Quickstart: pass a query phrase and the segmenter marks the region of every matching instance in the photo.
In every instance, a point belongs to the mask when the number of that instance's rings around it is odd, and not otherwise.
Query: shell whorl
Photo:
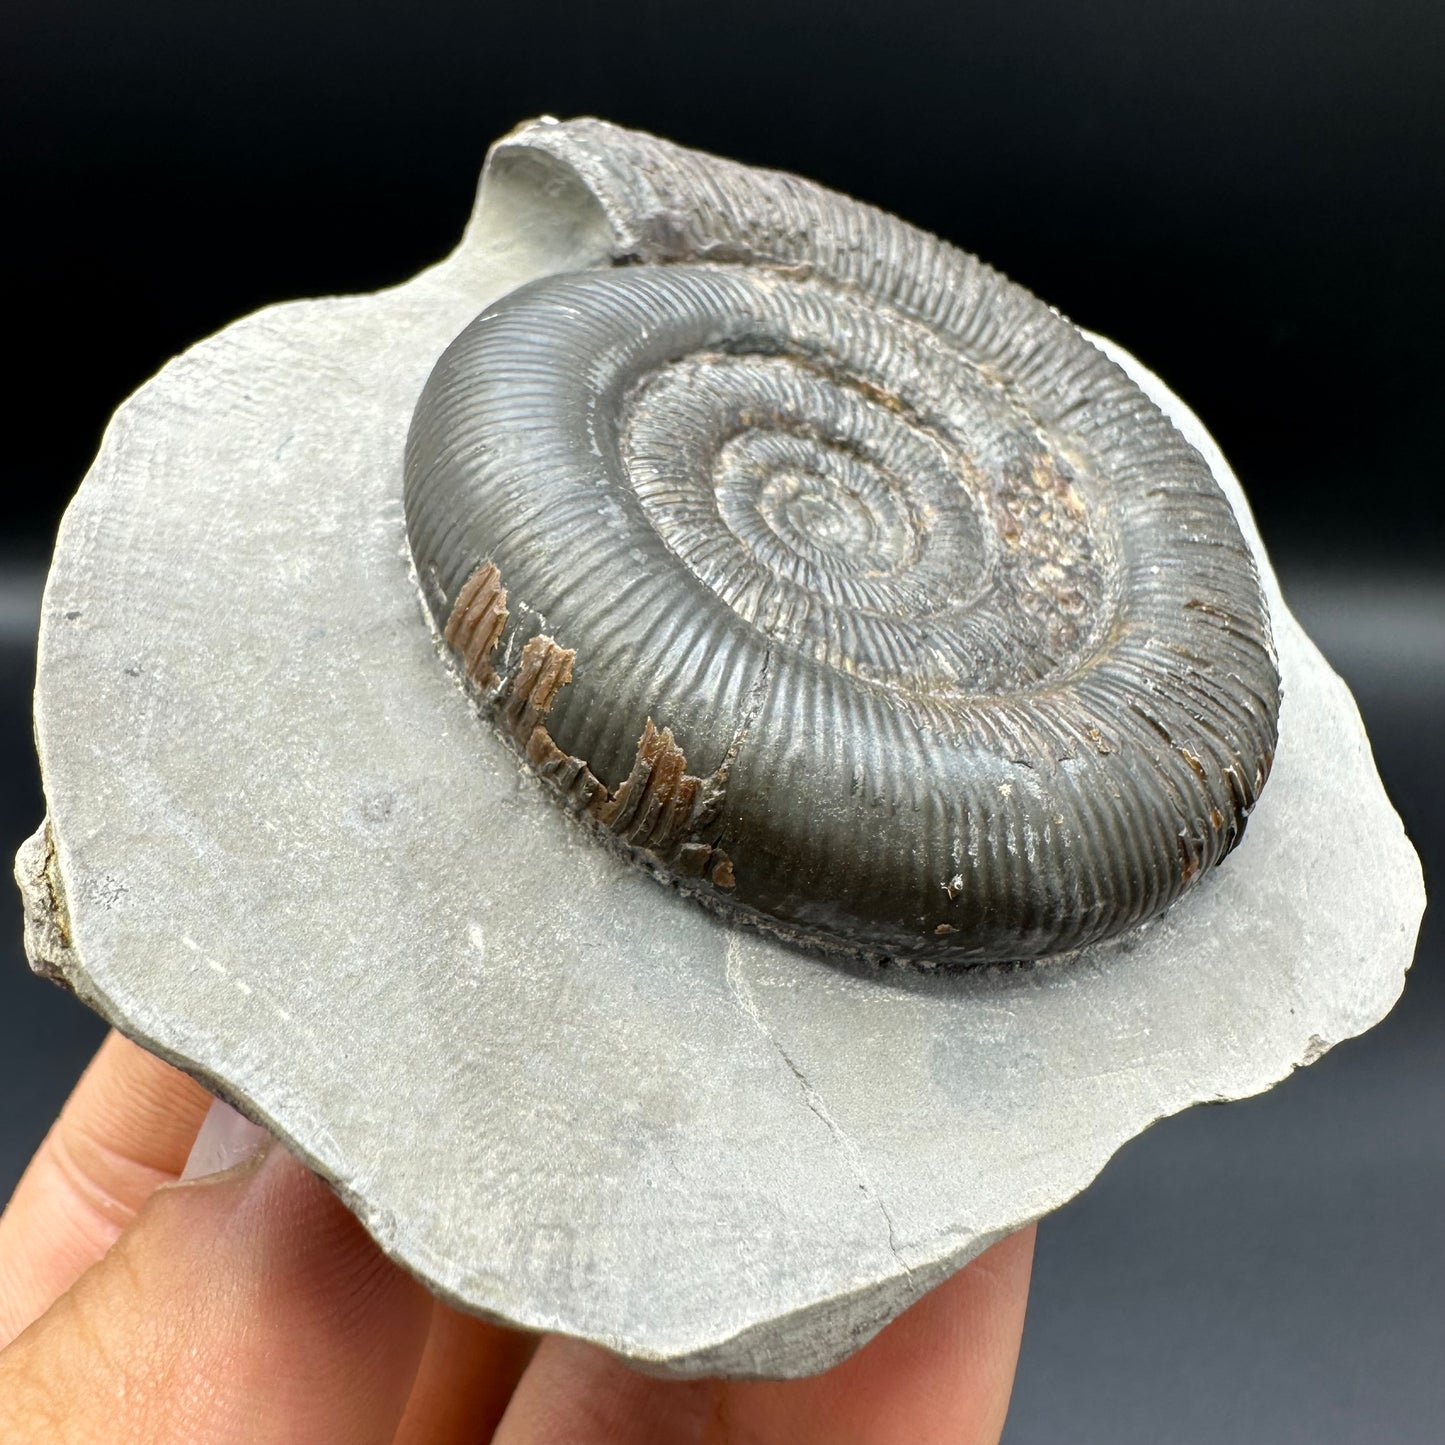
[[[794,178],[739,167],[593,122],[531,128],[493,157],[540,153],[582,180],[616,236],[612,264],[547,277],[516,290],[481,313],[440,359],[417,406],[406,456],[407,533],[431,609],[470,678],[530,764],[631,853],[721,905],[806,942],[921,960],[1027,958],[1072,949],[1153,916],[1233,848],[1267,775],[1277,731],[1278,687],[1264,597],[1230,507],[1202,460],[1124,374],[1057,314],[971,257],[884,214]]]

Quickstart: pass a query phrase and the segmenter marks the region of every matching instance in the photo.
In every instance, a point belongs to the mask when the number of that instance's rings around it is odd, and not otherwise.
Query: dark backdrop
[[[746,160],[795,170],[880,204],[976,251],[1087,326],[1114,336],[1164,375],[1202,413],[1251,489],[1269,542],[1353,554],[1363,545],[1418,562],[1442,534],[1437,452],[1445,313],[1442,296],[1445,11],[1433,0],[1259,0],[964,3],[626,0],[622,5],[256,0],[227,6],[193,0],[8,0],[0,30],[0,141],[6,172],[5,273],[22,283],[23,360],[6,458],[24,484],[23,526],[43,538],[88,461],[109,409],[171,354],[247,309],[278,298],[374,287],[401,279],[455,242],[486,143],[527,115],[594,113]]]
[[[1445,251],[1445,10],[1432,0],[1269,0],[816,4],[488,4],[9,0],[0,16],[0,149],[5,187],[0,252],[9,286],[4,467],[10,486],[0,549],[0,843],[8,850],[41,812],[27,719],[37,587],[55,524],[114,406],[173,353],[256,305],[295,296],[372,288],[401,280],[455,243],[488,140],[536,112],[598,114],[746,160],[799,171],[889,208],[979,253],[1086,325],[1117,338],[1170,381],[1213,429],[1246,484],[1295,606],[1359,694],[1386,780],[1433,872],[1441,860],[1445,791],[1431,738],[1445,702],[1440,416],[1445,343],[1440,257]],[[1261,1100],[1173,1120],[1128,1148],[1095,1188],[1045,1226],[1010,1441],[1437,1441],[1445,1431],[1438,1363],[1444,1359],[1439,934],[1430,924],[1411,988],[1390,1022]],[[23,973],[14,900],[0,910],[0,1199],[98,1032],[81,1007]]]

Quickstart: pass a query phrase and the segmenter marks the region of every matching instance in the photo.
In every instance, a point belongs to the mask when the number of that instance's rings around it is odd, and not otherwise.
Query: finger
[[[0,1356],[0,1439],[20,1445],[56,1440],[114,1445],[389,1445],[410,1392],[431,1316],[431,1299],[420,1286],[389,1263],[334,1195],[274,1144],[263,1157],[209,1179],[159,1188],[109,1253]]]
[[[800,1381],[738,1381],[729,1388],[726,1417],[740,1439],[799,1445],[957,1445],[995,1445],[1002,1433],[1020,1347],[1036,1231],[1031,1227],[1000,1242],[909,1309],[860,1352],[825,1374]]]
[[[494,1445],[534,1445],[563,1438],[575,1445],[685,1445],[721,1445],[722,1441],[768,1445],[995,1445],[1001,1434],[1020,1344],[1035,1233],[1031,1228],[1002,1241],[909,1309],[855,1355],[821,1376],[792,1381],[668,1382],[641,1376],[604,1351],[572,1340],[548,1337],[519,1385]]]
[[[492,1445],[541,1445],[559,1440],[578,1445],[702,1445],[724,1395],[722,1383],[711,1381],[661,1381],[634,1372],[608,1352],[569,1337],[546,1336],[517,1387]]]
[[[536,1349],[537,1337],[510,1330],[461,1313],[437,1301],[433,1306],[430,1330],[412,1393],[394,1445],[481,1445],[491,1439],[518,1381]]]
[[[112,1032],[89,1065],[23,1176],[0,1220],[0,1349],[49,1307],[90,1265],[103,1256],[158,1185],[177,1177],[212,1098],[198,1083]]]

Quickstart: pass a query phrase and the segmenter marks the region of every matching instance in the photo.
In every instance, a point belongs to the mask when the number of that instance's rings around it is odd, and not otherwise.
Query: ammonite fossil
[[[1265,782],[1276,739],[1279,690],[1266,605],[1232,511],[1203,461],[1128,378],[1063,317],[973,257],[884,213],[788,175],[756,171],[585,121],[532,132],[514,163],[583,177],[621,243],[610,265],[536,279],[486,308],[441,357],[417,405],[407,449],[405,501],[409,542],[430,610],[466,677],[528,764],[608,839],[706,901],[812,945],[929,961],[1031,958],[1074,949],[1155,916],[1231,851]]]

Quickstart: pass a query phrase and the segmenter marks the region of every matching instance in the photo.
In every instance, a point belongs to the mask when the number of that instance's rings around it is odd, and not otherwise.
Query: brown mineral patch
[[[1188,884],[1200,873],[1202,861],[1199,843],[1188,831],[1179,833],[1178,847],[1181,864],[1183,881]]]
[[[716,887],[730,889],[736,885],[732,862],[726,854],[698,836],[715,822],[722,800],[730,758],[711,776],[689,774],[686,759],[670,728],[659,729],[650,717],[646,720],[628,776],[611,792],[583,760],[567,753],[552,737],[545,723],[561,690],[571,681],[576,654],[543,633],[529,638],[512,673],[494,701],[498,721],[531,767],[561,792],[576,809],[630,846],[650,854],[681,878],[707,878]],[[498,679],[491,661],[507,619],[506,595],[497,566],[488,562],[474,572],[460,592],[444,631],[445,641],[461,655],[467,679],[486,690],[495,687]]]
[[[500,711],[503,722],[516,741],[530,754],[533,734],[549,713],[560,690],[571,680],[575,655],[574,650],[562,648],[553,638],[539,634],[529,639],[524,646],[520,660],[506,688]]]
[[[48,895],[48,914],[61,946],[67,948],[71,946],[71,933],[69,915],[59,873],[59,868],[53,829],[48,816],[44,824],[44,839],[45,849],[42,870],[42,881]]]
[[[488,561],[474,572],[461,589],[444,630],[444,639],[461,657],[465,673],[471,681],[484,688],[492,686],[497,678],[490,661],[508,616],[505,589],[501,586],[499,569]]]

